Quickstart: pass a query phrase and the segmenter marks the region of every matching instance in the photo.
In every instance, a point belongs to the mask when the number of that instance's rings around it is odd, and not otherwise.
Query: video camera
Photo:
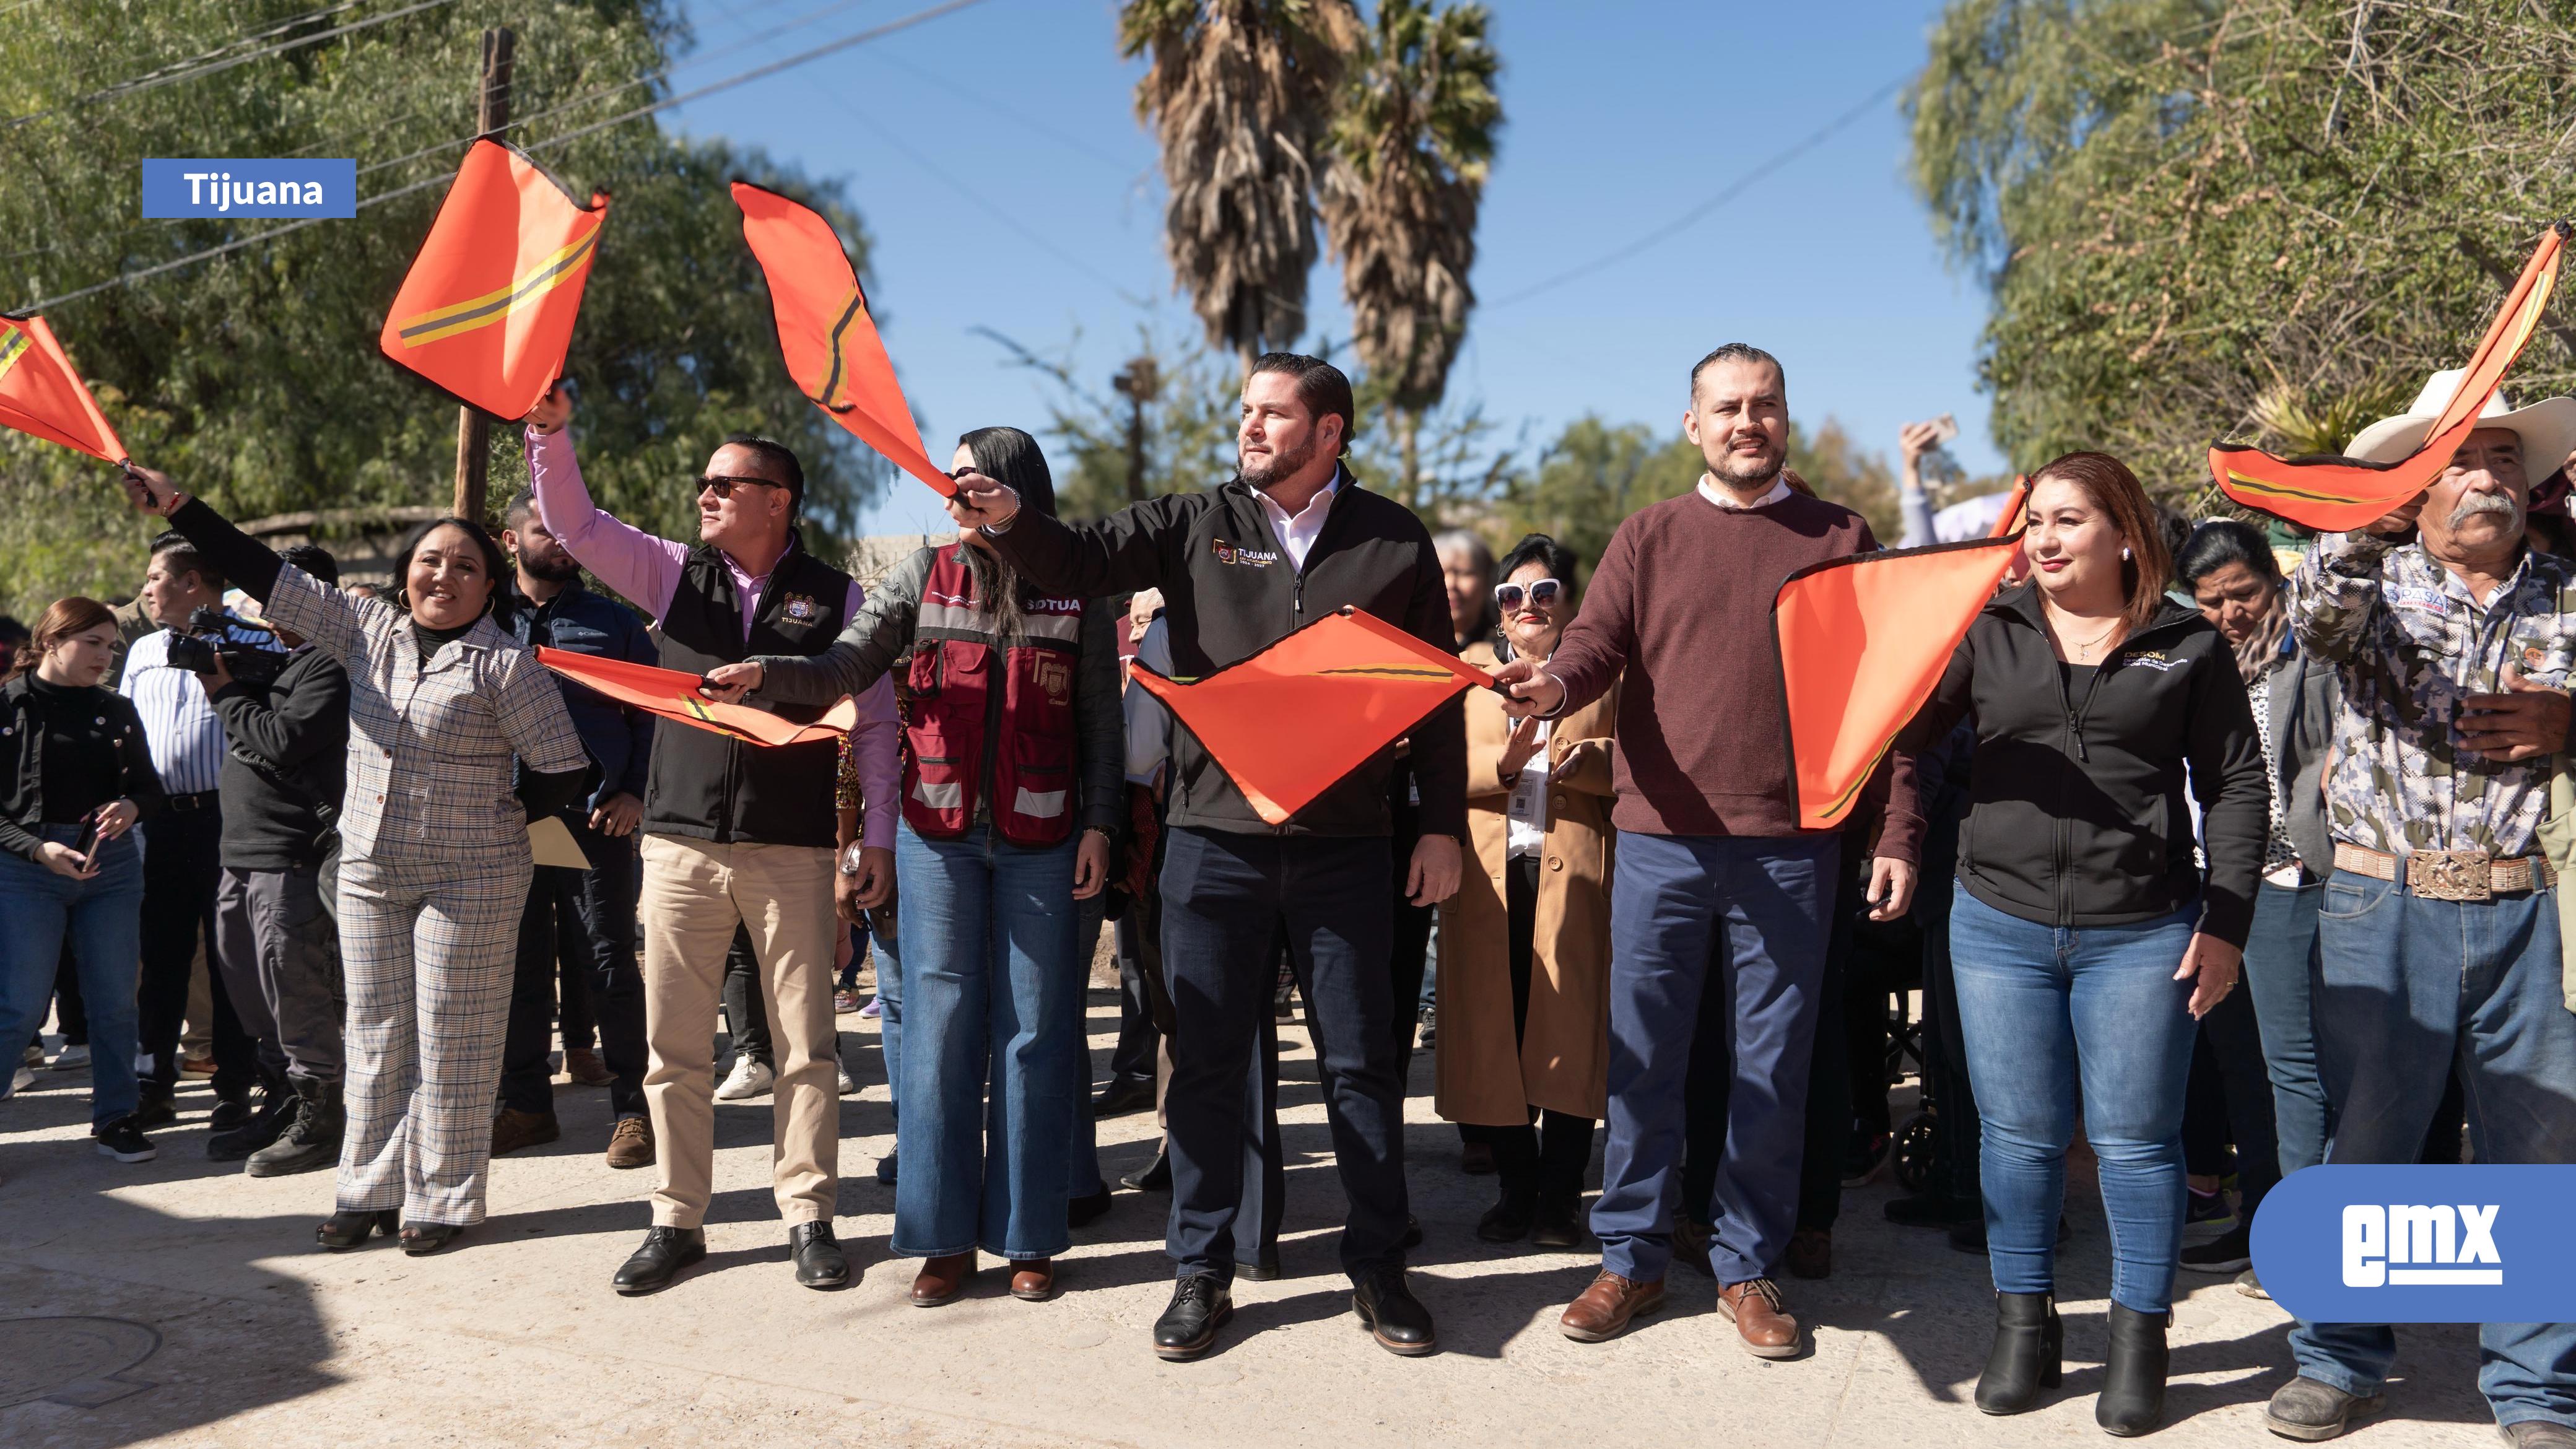
[[[285,653],[233,641],[226,636],[235,623],[213,607],[200,607],[192,611],[185,634],[174,632],[168,647],[168,664],[203,675],[214,671],[219,654],[225,667],[238,682],[263,685],[275,683],[289,659]]]

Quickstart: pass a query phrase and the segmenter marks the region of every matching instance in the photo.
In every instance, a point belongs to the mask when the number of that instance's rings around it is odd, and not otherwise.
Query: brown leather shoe
[[[955,1300],[962,1292],[966,1280],[975,1270],[976,1255],[972,1249],[963,1253],[938,1256],[926,1259],[910,1290],[910,1301],[914,1306],[925,1307],[941,1306]]]
[[[633,1169],[653,1166],[656,1160],[656,1145],[649,1119],[641,1117],[624,1117],[617,1120],[605,1154],[607,1166],[618,1169]]]
[[[491,1155],[499,1156],[527,1147],[554,1142],[561,1136],[557,1116],[551,1112],[529,1112],[505,1108],[493,1122]]]
[[[1053,1296],[1056,1289],[1055,1268],[1050,1258],[1015,1261],[1009,1287],[1010,1296],[1026,1301],[1041,1302]]]
[[[1580,1342],[1599,1342],[1623,1333],[1634,1316],[1655,1312],[1664,1302],[1664,1281],[1638,1282],[1603,1268],[1585,1291],[1561,1314],[1560,1327],[1565,1336]]]
[[[1795,1231],[1787,1249],[1786,1258],[1789,1270],[1794,1277],[1806,1280],[1819,1280],[1831,1277],[1831,1232],[1820,1229],[1800,1229]]]
[[[1672,1232],[1672,1253],[1675,1260],[1703,1275],[1714,1278],[1715,1274],[1710,1257],[1710,1227],[1681,1216],[1676,1216]]]
[[[1743,1347],[1754,1356],[1767,1359],[1794,1358],[1801,1350],[1801,1328],[1796,1319],[1786,1311],[1780,1291],[1771,1279],[1761,1278],[1722,1287],[1718,1300],[1718,1309],[1736,1324]]]
[[[564,1053],[563,1069],[565,1075],[571,1082],[590,1087],[606,1086],[614,1080],[613,1075],[605,1066],[594,1048],[567,1048]]]

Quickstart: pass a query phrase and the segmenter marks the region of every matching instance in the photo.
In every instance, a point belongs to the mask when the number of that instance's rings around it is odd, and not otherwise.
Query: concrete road
[[[1494,1181],[1460,1174],[1456,1132],[1430,1112],[1428,1052],[1416,1062],[1407,1138],[1414,1202],[1429,1239],[1413,1256],[1418,1291],[1439,1318],[1441,1354],[1402,1361],[1375,1347],[1352,1315],[1333,1251],[1341,1200],[1303,1032],[1284,1061],[1290,1196],[1282,1282],[1238,1284],[1238,1312],[1217,1353],[1193,1365],[1162,1364],[1147,1347],[1171,1274],[1160,1243],[1167,1198],[1121,1192],[1109,1217],[1079,1233],[1054,1302],[1019,1303],[989,1267],[961,1302],[931,1311],[907,1306],[911,1264],[886,1256],[893,1195],[871,1172],[893,1140],[872,1023],[842,1016],[844,1052],[864,1091],[843,1101],[841,1236],[861,1273],[854,1287],[826,1295],[794,1286],[767,1184],[769,1101],[721,1105],[710,1261],[663,1294],[621,1300],[607,1282],[646,1224],[647,1173],[606,1169],[604,1092],[559,1085],[564,1140],[495,1163],[491,1219],[442,1255],[413,1260],[382,1244],[338,1256],[314,1250],[311,1226],[331,1206],[328,1174],[256,1181],[204,1158],[206,1089],[192,1083],[156,1163],[124,1167],[89,1150],[84,1074],[52,1075],[0,1108],[0,1446],[213,1445],[258,1449],[406,1446],[1128,1445],[1170,1449],[1307,1449],[1341,1445],[1729,1446],[2094,1444],[2108,1244],[2089,1178],[2078,1171],[2064,1261],[2067,1383],[2034,1413],[1992,1420],[1968,1402],[1991,1332],[1986,1262],[1883,1222],[1886,1183],[1846,1192],[1832,1279],[1785,1284],[1815,1343],[1803,1360],[1766,1364],[1741,1352],[1706,1280],[1678,1271],[1672,1308],[1615,1343],[1581,1346],[1558,1335],[1554,1316],[1594,1271],[1590,1255],[1491,1248],[1472,1236]],[[2283,1313],[2216,1280],[2185,1278],[2165,1445],[2265,1445],[2260,1404],[2289,1375]],[[2475,1391],[2472,1329],[2406,1329],[2391,1415],[2350,1436],[2354,1445],[2493,1445],[2496,1431]],[[1103,1164],[1113,1178],[1152,1154],[1150,1113],[1103,1122]],[[1115,993],[1091,992],[1094,1061],[1104,1063],[1116,1026]]]

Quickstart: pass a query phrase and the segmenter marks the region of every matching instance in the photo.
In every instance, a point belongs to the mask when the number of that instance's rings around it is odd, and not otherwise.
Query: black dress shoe
[[[1171,1186],[1171,1175],[1167,1151],[1158,1150],[1156,1157],[1140,1172],[1123,1176],[1120,1180],[1120,1185],[1132,1191],[1149,1192],[1168,1192]]]
[[[1276,1281],[1284,1276],[1277,1244],[1273,1242],[1260,1248],[1252,1262],[1237,1264],[1237,1276],[1252,1281]]]
[[[1185,1361],[1197,1358],[1213,1346],[1219,1329],[1232,1317],[1230,1287],[1214,1273],[1195,1273],[1178,1280],[1170,1303],[1153,1328],[1153,1343],[1158,1356],[1169,1361]]]
[[[1067,1204],[1068,1228],[1080,1229],[1097,1220],[1109,1212],[1113,1203],[1112,1192],[1104,1185],[1098,1192],[1083,1196],[1069,1198]]]
[[[220,1097],[209,1115],[209,1128],[218,1133],[231,1132],[247,1124],[252,1118],[253,1108],[248,1096],[244,1095],[236,1097]]]
[[[141,1090],[138,1105],[131,1118],[138,1131],[173,1124],[177,1119],[174,1094],[169,1089],[146,1085]]]
[[[1381,1346],[1400,1356],[1422,1356],[1434,1352],[1437,1345],[1432,1319],[1427,1309],[1409,1292],[1402,1267],[1389,1265],[1354,1283],[1353,1307]]]
[[[1421,1246],[1424,1240],[1423,1232],[1417,1218],[1408,1213],[1405,1231],[1399,1241],[1399,1249],[1409,1250]]]
[[[1528,1235],[1535,1217],[1536,1203],[1534,1191],[1506,1188],[1495,1205],[1482,1216],[1475,1230],[1480,1241],[1499,1244],[1518,1242]]]
[[[791,1228],[788,1239],[791,1260],[795,1266],[795,1280],[802,1286],[819,1289],[844,1287],[851,1280],[849,1265],[828,1221],[798,1223]]]
[[[620,1266],[611,1283],[617,1294],[631,1296],[646,1294],[668,1287],[682,1269],[702,1261],[707,1256],[703,1228],[683,1228],[656,1225],[649,1229],[642,1245]]]
[[[1095,1116],[1104,1118],[1149,1109],[1155,1105],[1155,1085],[1152,1079],[1114,1081],[1097,1095],[1094,1102]]]

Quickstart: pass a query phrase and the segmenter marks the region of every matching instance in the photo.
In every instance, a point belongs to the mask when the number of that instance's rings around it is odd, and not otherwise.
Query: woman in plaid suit
[[[303,635],[343,662],[351,679],[351,724],[339,894],[342,953],[348,986],[346,1126],[337,1179],[337,1210],[317,1231],[324,1248],[359,1247],[373,1231],[398,1236],[405,1253],[433,1253],[483,1216],[492,1114],[512,985],[518,916],[532,876],[525,821],[566,807],[584,793],[589,762],[549,675],[488,619],[507,567],[499,548],[478,524],[451,518],[424,526],[402,551],[394,603],[352,598],[290,566],[156,472],[129,467],[128,488],[140,508],[165,517],[263,605],[270,622]]]

